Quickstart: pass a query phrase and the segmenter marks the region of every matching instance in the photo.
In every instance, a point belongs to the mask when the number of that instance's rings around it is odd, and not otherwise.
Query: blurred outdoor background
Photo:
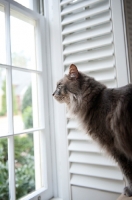
[[[25,16],[19,16],[19,14],[14,11],[11,11],[11,49],[12,65],[23,68],[35,69],[36,65],[35,56],[35,22],[25,18]],[[33,104],[32,100],[33,92],[33,79],[32,73],[19,70],[17,68],[12,70],[12,87],[13,117],[14,133],[18,133],[26,129],[33,128]],[[14,135],[15,176],[16,186],[16,198],[18,199],[23,196],[35,190],[35,175],[34,152],[34,133],[23,134]],[[10,199],[9,188],[8,165],[8,137],[11,133],[9,127],[7,113],[8,110],[7,105],[7,72],[6,68],[0,68],[0,137],[2,134],[2,138],[0,138],[0,200],[6,200]],[[0,5],[0,31],[1,35],[0,40],[0,64],[6,64],[6,57],[5,22],[5,17],[4,6]]]

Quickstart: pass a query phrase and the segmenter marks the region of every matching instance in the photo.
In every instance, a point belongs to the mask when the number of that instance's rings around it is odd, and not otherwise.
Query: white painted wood
[[[62,200],[64,199],[58,198],[53,198],[50,200]]]
[[[74,152],[73,150],[70,154],[69,161],[72,162],[78,163],[93,164],[97,165],[112,166],[116,166],[115,162],[109,158],[101,155],[101,153],[97,152],[99,153],[94,152],[96,153],[93,152],[89,153],[89,154],[85,152],[86,153],[80,152]]]
[[[28,72],[32,72],[38,74],[42,74],[42,70],[40,71],[41,70],[36,70],[24,68],[11,65],[12,64],[8,65],[10,64],[0,64],[0,67],[9,69],[10,68],[11,68],[15,70],[23,71]]]
[[[70,187],[72,188],[72,199],[79,200],[92,200],[90,199],[95,200],[116,200],[119,196],[121,194],[117,193],[109,192],[102,190],[98,190],[90,188],[82,187],[74,186]]]
[[[7,108],[8,126],[8,132],[9,132],[11,136],[8,137],[8,160],[9,166],[8,164],[9,176],[9,192],[11,200],[15,200],[16,199],[15,190],[15,172],[14,147],[14,140],[13,133],[14,135],[13,118],[13,107],[12,98],[13,100],[12,93],[12,74],[11,67],[10,69],[6,70],[7,75],[6,78],[6,82],[7,100]],[[10,33],[10,5],[9,3],[5,3],[5,21],[6,31],[5,29],[6,37],[6,60],[7,64],[11,65],[11,50]]]
[[[89,29],[84,32],[84,31],[77,33],[73,34],[75,33],[69,35],[65,37],[63,41],[63,45],[65,45],[80,41],[87,39],[93,38],[99,36],[104,35],[111,32],[112,30],[112,25],[110,21],[109,23],[103,24],[99,26],[96,27],[96,26],[91,29]]]
[[[112,45],[98,49],[92,50],[94,51],[90,51],[86,52],[88,51],[81,53],[83,52],[76,54],[71,54],[71,55],[66,57],[64,61],[64,65],[70,65],[72,63],[79,63],[83,62],[88,61],[99,59],[105,58],[113,55],[114,53],[114,49],[113,45]]]
[[[121,193],[122,189],[124,186],[123,182],[118,180],[107,179],[99,178],[96,177],[96,178],[88,176],[76,175],[73,174],[71,178],[70,184],[73,185],[84,187],[92,188],[96,189],[103,190],[111,192]]]
[[[73,129],[74,130],[71,129],[70,131],[69,129],[68,140],[80,140],[78,141],[85,140],[83,141],[87,140],[85,141],[91,140],[89,141],[93,140],[89,137],[91,136],[89,136],[85,133],[79,132],[81,131],[75,130]]]
[[[92,165],[76,163],[72,163],[71,165],[70,172],[71,174],[75,174],[84,175],[92,177],[97,177],[110,179],[117,180],[123,180],[122,174],[117,167],[108,167],[100,165],[101,166],[97,165]]]
[[[110,11],[108,11],[102,14],[100,14],[94,17],[87,20],[83,20],[83,21],[76,24],[72,24],[65,26],[62,32],[62,35],[64,35],[74,32],[84,29],[94,26],[102,24],[107,22],[110,21],[111,15]]]
[[[79,52],[92,49],[101,47],[112,44],[113,40],[113,36],[110,32],[110,34],[100,37],[90,40],[84,40],[83,42],[79,43],[77,43],[70,45],[64,49],[63,54],[63,55],[67,55],[73,53]]]
[[[54,187],[57,183],[58,187],[58,190],[55,195],[52,195],[57,198],[57,197],[61,198],[65,200],[70,200],[71,198],[69,179],[69,174],[68,176],[69,168],[68,163],[66,158],[68,158],[68,152],[67,150],[68,146],[67,142],[66,125],[65,110],[64,105],[60,105],[55,101],[50,98],[51,100],[50,105],[53,104],[53,108],[49,114],[49,116],[52,120],[50,121],[52,129],[51,130],[51,141],[53,145],[52,150],[52,154],[53,156],[55,151],[56,153],[57,173],[57,182],[58,183],[54,182]],[[49,85],[53,84],[52,85],[52,92],[50,89],[50,94],[48,95],[52,95],[56,85],[56,83],[63,75],[64,71],[62,59],[62,48],[61,37],[60,14],[60,8],[59,6],[60,2],[59,0],[55,1],[51,0],[48,1],[46,0],[45,5],[47,4],[49,14],[48,12],[47,24],[48,22],[47,27],[49,26],[50,29],[49,40],[47,47],[47,49],[50,44],[50,50],[51,55],[47,54],[47,57],[51,56],[50,63],[51,68],[52,66],[52,70],[49,66],[49,75],[52,72],[52,75],[49,80]],[[52,164],[54,167],[54,162],[54,158]]]
[[[81,152],[89,152],[87,153],[91,152],[95,153],[99,153],[100,151],[99,147],[97,146],[93,143],[85,141],[71,141],[69,145],[68,151],[69,149],[69,151],[73,151],[76,152],[74,151]]]
[[[54,198],[52,199],[50,200],[62,200],[64,199],[56,198]]]
[[[114,56],[109,57],[104,59],[98,60],[89,61],[91,62],[78,63],[78,67],[79,71],[81,71],[87,73],[97,71],[101,71],[113,68],[115,65],[115,60]],[[69,67],[67,67],[65,73],[68,73]]]
[[[67,15],[65,16],[61,24],[64,25],[74,22],[83,18],[86,18],[96,15],[105,11],[108,10],[110,5],[108,0],[104,0],[106,1],[100,1],[98,5],[97,3],[96,6],[91,8],[91,9],[84,11],[83,9],[82,12],[76,13],[78,14],[74,13],[76,14]]]
[[[127,63],[126,59],[125,42],[124,37],[123,20],[122,12],[121,1],[119,0],[115,0],[117,1],[111,0],[112,18],[113,23],[114,41],[115,49],[116,63],[117,79],[118,85],[119,87],[124,85],[127,84],[129,79],[128,78]]]
[[[132,2],[128,0],[126,1],[121,0],[123,1],[121,1],[122,5],[121,3],[122,7],[122,9],[123,17],[122,15],[123,21],[124,33],[126,52],[127,64],[128,72],[128,76],[129,82],[132,82],[132,43],[131,45],[132,39],[132,31],[131,18],[132,14],[131,12],[132,4],[131,4]]]
[[[61,15],[65,15],[72,12],[77,10],[81,8],[89,6],[96,2],[100,1],[98,0],[93,0],[85,1],[87,0],[79,2],[78,2],[74,4],[72,4],[68,6],[62,10]]]

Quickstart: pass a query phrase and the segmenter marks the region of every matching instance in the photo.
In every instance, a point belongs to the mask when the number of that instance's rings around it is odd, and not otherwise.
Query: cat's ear
[[[79,73],[77,67],[73,64],[71,64],[69,68],[69,74],[70,78],[75,78],[76,80],[79,76]]]

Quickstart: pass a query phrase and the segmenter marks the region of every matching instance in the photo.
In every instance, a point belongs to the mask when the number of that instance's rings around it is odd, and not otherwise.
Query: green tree
[[[9,198],[9,190],[8,175],[8,155],[7,151],[8,153],[7,146],[7,139],[5,138],[1,138],[0,141],[0,200],[4,200],[6,199],[8,200]]]
[[[5,116],[7,112],[6,101],[6,80],[4,80],[2,86],[3,95],[2,96],[2,108],[0,112],[0,116]],[[12,93],[13,99],[13,106],[14,114],[17,114],[18,113],[18,109],[17,100],[15,93],[15,89],[13,86],[12,89],[13,95]]]
[[[35,185],[34,160],[33,141],[33,136],[31,133],[30,135],[28,134],[23,137],[19,136],[15,136],[14,138],[15,152],[15,167],[16,195],[17,199],[29,193],[30,192],[35,190]],[[5,138],[1,138],[0,141],[0,200],[8,200],[9,198],[9,189],[8,170],[8,151],[7,146],[8,148],[7,139]]]
[[[3,95],[2,96],[2,108],[0,114],[2,116],[4,116],[5,115],[7,111],[6,104],[6,80],[4,80],[2,86]]]
[[[24,125],[25,128],[27,129],[33,127],[33,121],[32,106],[32,90],[30,85],[25,93],[24,98],[23,96],[22,107],[22,114]]]

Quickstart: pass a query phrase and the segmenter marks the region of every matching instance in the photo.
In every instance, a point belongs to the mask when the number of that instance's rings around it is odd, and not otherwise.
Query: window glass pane
[[[38,95],[37,88],[37,79],[36,74],[32,73],[14,70],[13,70],[12,74],[13,88],[13,102],[14,120],[14,131],[17,132],[18,132],[24,129],[34,128],[39,126],[38,121],[38,101],[37,99]]]
[[[16,186],[16,198],[18,199],[23,196],[39,188],[37,186],[37,181],[35,177],[42,177],[39,175],[40,173],[41,166],[39,162],[39,168],[37,168],[35,163],[36,163],[35,151],[36,147],[38,152],[37,156],[37,160],[40,156],[40,151],[39,153],[40,144],[39,146],[35,146],[37,145],[35,135],[36,135],[39,140],[39,133],[37,132],[34,133],[24,134],[19,135],[14,137],[15,153],[15,168]],[[39,178],[39,185],[41,188],[42,184],[41,178]]]
[[[33,9],[33,1],[31,0],[13,0],[19,3],[28,8]]]
[[[8,145],[7,138],[0,138],[0,199],[3,200],[9,199],[9,188],[8,173]]]
[[[6,96],[6,69],[4,69],[0,68],[0,136],[4,135],[8,133],[8,126],[7,115],[7,111],[6,98],[7,94]]]
[[[35,48],[35,21],[16,11],[12,10],[11,11],[11,47],[12,65],[14,66],[21,67],[25,68],[36,69],[36,65]]]
[[[6,56],[5,51],[6,53],[5,49],[6,45],[5,44],[5,20],[4,5],[3,7],[0,3],[0,63],[5,64],[6,60]]]

